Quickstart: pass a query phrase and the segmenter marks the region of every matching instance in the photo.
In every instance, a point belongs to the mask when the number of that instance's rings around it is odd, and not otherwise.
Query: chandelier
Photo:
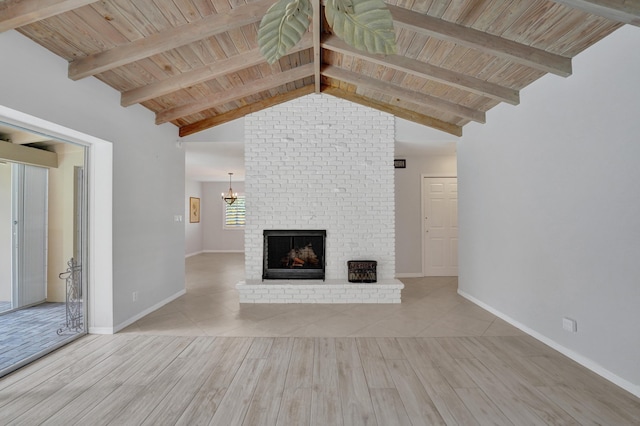
[[[230,205],[234,203],[238,197],[238,194],[233,192],[231,185],[231,177],[234,173],[228,173],[229,175],[229,179],[230,183],[229,190],[226,194],[222,192],[222,198],[226,203]]]

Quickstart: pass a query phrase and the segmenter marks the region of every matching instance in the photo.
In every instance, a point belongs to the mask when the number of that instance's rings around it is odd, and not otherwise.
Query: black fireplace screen
[[[264,230],[264,258],[263,279],[325,279],[325,248],[326,230]]]

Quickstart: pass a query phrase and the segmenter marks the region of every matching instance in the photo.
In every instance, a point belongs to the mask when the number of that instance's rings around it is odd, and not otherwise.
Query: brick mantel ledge
[[[385,303],[401,303],[401,291],[404,287],[403,283],[398,280],[381,280],[375,283],[351,283],[346,280],[264,280],[248,280],[239,282],[236,287],[239,293],[240,303]]]

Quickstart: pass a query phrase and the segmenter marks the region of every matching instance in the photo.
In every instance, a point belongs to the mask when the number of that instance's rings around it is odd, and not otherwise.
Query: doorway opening
[[[70,341],[86,333],[87,329],[86,301],[87,207],[87,189],[85,173],[87,154],[84,146],[56,140],[5,124],[0,124],[1,154],[0,173],[0,251],[3,264],[0,270],[0,329],[4,338],[0,350],[0,375],[4,375],[48,350]]]
[[[81,149],[84,154],[84,166],[80,176],[74,166],[72,173],[75,186],[80,178],[85,184],[85,188],[79,191],[85,197],[81,202],[85,209],[82,213],[85,223],[80,234],[74,230],[72,241],[83,240],[83,280],[81,290],[83,317],[83,333],[76,333],[50,345],[40,352],[27,356],[7,369],[0,369],[0,376],[12,371],[81,336],[84,332],[109,334],[114,332],[113,319],[112,252],[112,144],[108,142],[0,105],[0,126],[19,130],[46,138],[53,141]],[[4,157],[0,167],[10,167],[8,163],[29,163],[23,159],[7,158],[7,144],[0,152]],[[20,309],[7,315],[0,315],[0,320],[16,313],[28,313],[36,308]],[[67,313],[65,308],[62,325],[67,326]],[[77,256],[78,245],[72,242],[74,256]],[[77,198],[72,196],[67,206],[77,202]],[[66,302],[66,286],[63,294]],[[74,195],[79,193],[76,185]],[[56,332],[64,327],[58,326]],[[20,349],[13,353],[22,353]]]

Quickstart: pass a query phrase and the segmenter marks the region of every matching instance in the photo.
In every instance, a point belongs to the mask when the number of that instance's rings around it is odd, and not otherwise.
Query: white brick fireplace
[[[250,115],[245,118],[245,151],[247,224],[245,230],[245,281],[237,285],[242,302],[346,302],[399,302],[402,284],[395,279],[395,225],[394,202],[394,119],[391,115],[327,95],[312,94]],[[305,280],[288,282],[262,279],[263,265],[263,231],[271,229],[326,229],[326,282]],[[347,279],[347,264],[349,260],[377,260],[377,284],[350,284]]]

